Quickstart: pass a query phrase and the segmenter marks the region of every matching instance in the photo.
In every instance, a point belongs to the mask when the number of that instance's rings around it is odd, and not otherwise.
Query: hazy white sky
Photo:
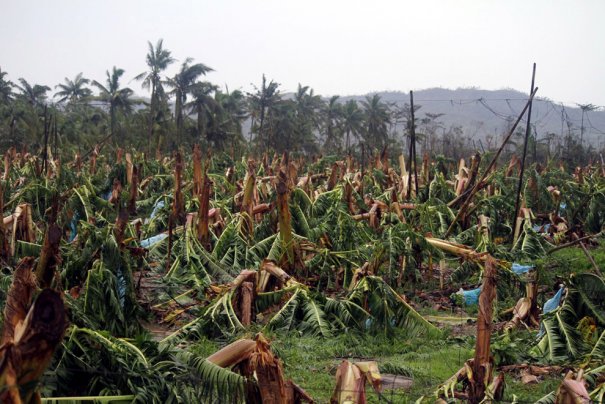
[[[216,69],[206,78],[217,84],[250,91],[253,83],[258,84],[263,73],[281,84],[282,91],[293,91],[299,82],[310,86],[321,95],[349,95],[385,90],[410,90],[441,86],[450,88],[476,86],[486,89],[514,88],[527,92],[530,84],[531,64],[537,62],[538,95],[558,101],[605,105],[605,0],[509,0],[503,1],[481,0],[398,0],[212,0],[183,1],[129,0],[0,0],[0,67],[13,81],[22,76],[32,83],[54,85],[81,72],[88,78],[104,80],[104,71],[115,65],[126,70],[126,82],[145,70],[146,43],[163,37],[165,45],[180,62],[189,56]],[[144,94],[137,82],[129,84],[138,94]],[[172,75],[179,66],[176,62],[167,74]]]

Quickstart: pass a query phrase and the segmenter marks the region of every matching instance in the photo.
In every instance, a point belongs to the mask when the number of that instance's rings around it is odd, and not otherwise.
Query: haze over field
[[[605,56],[601,48],[605,30],[601,21],[605,11],[605,2],[597,0],[576,2],[564,1],[403,1],[247,1],[239,0],[190,2],[118,1],[87,2],[74,0],[42,1],[4,0],[2,7],[3,22],[0,26],[0,65],[13,81],[22,76],[31,82],[52,86],[81,72],[87,77],[100,80],[109,67],[116,65],[126,70],[125,78],[130,79],[145,70],[144,59],[147,42],[163,38],[165,44],[180,61],[190,56],[216,70],[207,77],[213,82],[234,89],[252,90],[251,83],[259,84],[262,73],[282,84],[282,92],[294,91],[298,83],[312,87],[319,94],[363,94],[374,91],[395,91],[439,87],[453,88],[475,86],[486,89],[513,88],[527,93],[532,61],[538,64],[537,82],[540,94],[558,102],[605,105]],[[174,74],[179,64],[174,64],[166,73]],[[136,92],[144,92],[132,83]]]

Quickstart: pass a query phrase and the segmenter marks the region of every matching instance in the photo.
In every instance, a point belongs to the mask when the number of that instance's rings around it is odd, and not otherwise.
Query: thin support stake
[[[526,156],[527,153],[528,141],[531,130],[531,123],[532,103],[530,100],[526,125],[526,131],[525,135],[523,153],[522,157],[517,190],[514,214],[514,220],[518,222],[519,218],[520,201],[522,190],[523,180]],[[536,63],[534,63],[533,66],[530,95],[534,91],[535,83]],[[514,246],[516,239],[518,235],[515,230],[514,238],[512,245]],[[517,229],[517,226],[514,227]]]

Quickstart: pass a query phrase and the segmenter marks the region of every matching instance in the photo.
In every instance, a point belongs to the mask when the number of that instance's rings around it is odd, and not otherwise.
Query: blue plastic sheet
[[[465,292],[462,288],[456,293],[463,296],[465,305],[470,306],[476,305],[478,304],[478,300],[481,290],[480,286],[479,288],[474,289],[466,291]]]
[[[167,238],[169,236],[165,233],[161,233],[159,234],[143,240],[142,239],[140,243],[141,247],[145,248],[149,248],[155,244]]]
[[[531,265],[524,265],[517,263],[513,263],[512,266],[512,270],[515,274],[520,275],[524,274],[535,268],[535,266],[530,264]]]

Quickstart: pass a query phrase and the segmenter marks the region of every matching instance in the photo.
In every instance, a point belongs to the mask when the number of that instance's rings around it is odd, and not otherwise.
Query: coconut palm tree
[[[386,146],[388,139],[388,125],[391,119],[388,105],[383,102],[378,94],[375,94],[371,97],[366,95],[366,99],[362,102],[366,124],[364,136],[367,143],[375,145],[380,149],[384,148]]]
[[[591,104],[576,104],[581,110],[582,112],[581,117],[580,138],[580,146],[583,146],[583,141],[585,129],[584,124],[584,118],[586,113],[598,110],[601,107]]]
[[[166,80],[166,84],[173,88],[171,92],[175,97],[175,117],[177,132],[177,144],[182,135],[183,121],[183,107],[187,100],[187,96],[191,91],[194,84],[199,77],[213,70],[213,69],[201,63],[191,64],[194,60],[191,58],[187,58],[182,64],[179,72],[172,78]]]
[[[51,90],[49,86],[34,84],[33,86],[27,82],[24,78],[19,78],[19,82],[22,84],[15,86],[22,92],[21,96],[32,106],[36,106],[43,105],[47,97],[47,92]]]
[[[208,122],[219,106],[213,95],[218,89],[217,86],[209,82],[196,82],[191,87],[192,101],[185,105],[191,112],[197,114],[197,134],[198,138],[206,140],[208,136],[207,127]]]
[[[295,136],[293,143],[290,147],[295,148],[301,147],[308,153],[313,153],[317,151],[317,146],[315,136],[315,132],[321,125],[318,112],[323,109],[324,104],[320,96],[314,94],[314,91],[310,87],[299,84],[297,91],[294,96],[295,118]]]
[[[53,96],[61,98],[57,101],[61,103],[67,100],[71,103],[84,99],[90,96],[92,92],[89,88],[85,87],[90,83],[90,80],[83,77],[83,74],[80,72],[74,79],[73,81],[65,77],[65,84],[58,84],[55,88],[61,89]]]
[[[134,80],[142,81],[142,88],[151,90],[150,112],[149,125],[149,139],[150,145],[153,135],[154,125],[160,101],[165,99],[165,94],[160,75],[167,67],[175,61],[171,54],[171,52],[163,47],[163,39],[159,39],[154,47],[152,43],[148,41],[148,52],[146,56],[146,63],[149,68],[149,70],[136,76]]]
[[[265,75],[263,73],[261,87],[260,89],[256,88],[256,93],[253,94],[249,94],[249,104],[250,114],[252,118],[252,132],[256,130],[257,138],[257,142],[259,146],[264,142],[265,144],[265,148],[268,148],[270,140],[270,136],[265,134],[266,128],[266,119],[268,116],[271,121],[272,111],[277,103],[281,100],[281,96],[279,90],[278,91],[279,84],[272,80],[267,84]],[[258,125],[255,124],[258,119]]]
[[[326,104],[323,110],[323,114],[324,122],[323,126],[325,129],[325,137],[324,148],[328,151],[338,152],[341,150],[342,138],[342,131],[339,130],[342,123],[342,114],[343,105],[338,102],[340,96],[332,96]]]
[[[232,147],[235,148],[236,143],[243,142],[242,125],[248,116],[246,105],[246,99],[244,95],[241,91],[237,90],[230,92],[227,90],[226,92],[218,91],[215,92],[215,100],[220,105],[221,117],[220,122],[227,136],[231,141]]]
[[[106,70],[106,84],[104,85],[96,81],[92,81],[92,85],[98,88],[100,92],[98,99],[106,103],[109,107],[110,121],[110,134],[113,139],[115,133],[117,112],[121,112],[126,115],[132,111],[133,101],[131,97],[134,91],[129,88],[120,88],[119,80],[124,73],[124,70],[114,66],[111,73]]]
[[[349,100],[343,105],[342,112],[342,120],[341,127],[346,136],[346,146],[347,154],[350,154],[351,141],[350,137],[352,135],[358,138],[363,129],[364,115],[362,111],[355,100]]]
[[[13,92],[12,94],[12,89],[14,85],[11,81],[10,81],[4,78],[7,74],[7,73],[0,70],[0,100],[4,103],[8,103],[11,99],[12,101]]]

